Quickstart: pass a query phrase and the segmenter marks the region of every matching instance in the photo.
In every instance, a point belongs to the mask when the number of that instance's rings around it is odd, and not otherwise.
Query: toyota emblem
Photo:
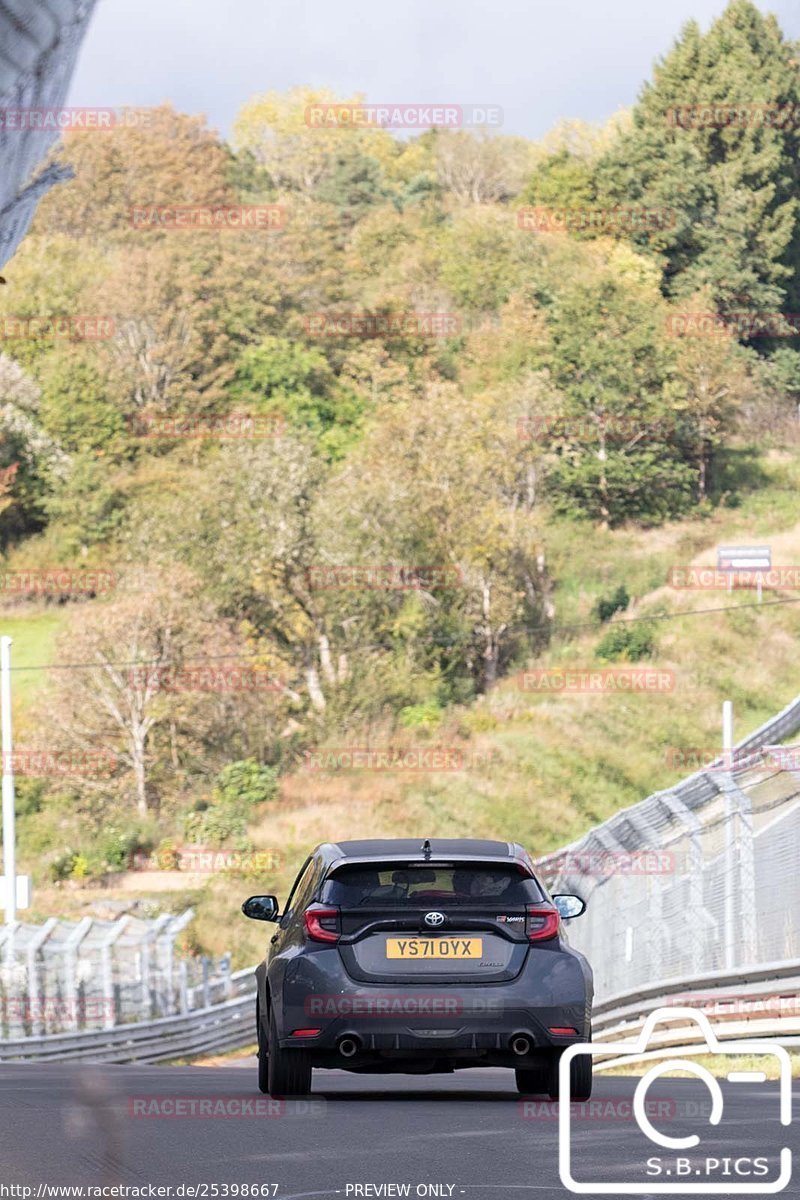
[[[441,912],[433,911],[426,914],[424,918],[424,923],[431,927],[440,927],[446,922],[446,916]]]

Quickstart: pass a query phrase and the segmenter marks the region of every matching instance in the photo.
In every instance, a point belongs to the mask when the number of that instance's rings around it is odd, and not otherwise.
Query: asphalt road
[[[0,1185],[30,1185],[36,1198],[38,1185],[171,1185],[175,1197],[177,1185],[206,1184],[208,1189],[194,1195],[226,1196],[222,1184],[277,1185],[259,1192],[285,1200],[295,1197],[353,1197],[432,1196],[473,1199],[528,1194],[541,1200],[568,1195],[559,1180],[558,1129],[555,1107],[538,1098],[526,1103],[515,1093],[512,1073],[493,1069],[465,1071],[443,1076],[357,1076],[342,1072],[316,1072],[312,1101],[280,1108],[272,1116],[238,1115],[242,1106],[257,1100],[254,1062],[216,1067],[0,1066]],[[573,1116],[574,1177],[611,1183],[646,1179],[645,1162],[651,1155],[661,1156],[662,1172],[682,1154],[696,1172],[710,1155],[723,1164],[701,1177],[735,1181],[733,1159],[769,1157],[769,1178],[775,1178],[779,1147],[797,1142],[796,1129],[779,1126],[776,1083],[723,1083],[725,1115],[716,1130],[707,1124],[708,1092],[698,1080],[656,1080],[649,1093],[653,1123],[672,1137],[697,1131],[701,1136],[700,1152],[663,1150],[646,1139],[630,1116],[630,1103],[638,1079],[599,1077],[595,1081],[594,1107]],[[172,1116],[177,1097],[195,1116]],[[217,1114],[197,1116],[201,1101]],[[409,1184],[408,1193],[383,1186]],[[0,1196],[25,1194],[0,1187]],[[786,1195],[799,1193],[795,1180]]]

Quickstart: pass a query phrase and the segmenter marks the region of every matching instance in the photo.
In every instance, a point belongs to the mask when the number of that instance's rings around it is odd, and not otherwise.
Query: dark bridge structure
[[[56,128],[21,128],[15,111],[38,109],[58,110],[63,104],[80,47],[97,0],[0,0],[0,269],[12,257],[27,231],[39,200],[53,186],[71,176],[69,168],[53,163],[40,167],[59,134]]]

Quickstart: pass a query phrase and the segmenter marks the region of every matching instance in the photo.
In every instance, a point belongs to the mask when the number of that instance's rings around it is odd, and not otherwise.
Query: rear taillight
[[[338,941],[340,934],[340,914],[337,908],[325,907],[321,905],[311,905],[305,912],[304,916],[306,933],[314,941],[333,943]]]
[[[533,942],[552,938],[557,934],[559,926],[559,913],[555,908],[548,905],[529,905],[525,907],[527,912],[526,925],[526,932],[529,940]]]

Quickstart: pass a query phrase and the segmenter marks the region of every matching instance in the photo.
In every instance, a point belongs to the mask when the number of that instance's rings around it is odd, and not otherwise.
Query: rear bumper
[[[451,1058],[525,1067],[540,1053],[589,1039],[593,979],[585,959],[566,945],[556,949],[530,954],[521,974],[513,981],[491,984],[374,985],[353,981],[346,973],[334,948],[296,959],[284,976],[280,1010],[276,1014],[280,1046],[307,1048],[318,1065],[355,1066],[371,1058]],[[510,1043],[516,1035],[528,1039],[530,1056],[515,1054]],[[347,1059],[340,1054],[341,1041],[352,1038],[359,1049]],[[571,1029],[575,1033],[555,1034],[552,1029]]]
[[[511,1040],[519,1036],[527,1037],[531,1049],[549,1049],[587,1040],[582,1021],[571,1035],[555,1035],[549,1032],[551,1027],[565,1027],[568,1016],[562,1008],[534,1014],[530,1010],[506,1011],[501,1021],[488,1021],[484,1016],[446,1020],[421,1017],[368,1020],[345,1016],[329,1021],[316,1036],[292,1036],[291,1030],[281,1041],[281,1046],[302,1046],[308,1049],[335,1050],[343,1039],[354,1039],[362,1052],[417,1053],[436,1056],[455,1051],[469,1053],[510,1051]],[[296,1029],[310,1028],[308,1023]]]

